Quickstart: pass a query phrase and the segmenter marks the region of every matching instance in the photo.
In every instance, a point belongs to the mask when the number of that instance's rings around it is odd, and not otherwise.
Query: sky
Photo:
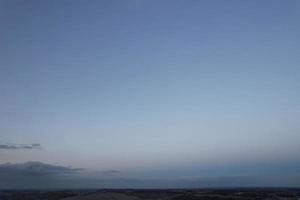
[[[296,0],[254,0],[250,1],[230,0],[226,1],[216,0],[100,0],[54,0],[0,0],[0,175],[10,181],[11,185],[0,180],[0,187],[14,188],[26,186],[39,187],[38,181],[49,182],[45,186],[57,185],[52,177],[58,177],[63,187],[75,187],[68,180],[76,180],[76,188],[85,185],[92,187],[168,187],[243,186],[300,186],[300,92],[300,25],[300,2]],[[36,172],[27,174],[25,169],[44,169],[46,173]],[[26,176],[25,182],[20,182],[20,176]],[[37,178],[30,175],[38,174]]]

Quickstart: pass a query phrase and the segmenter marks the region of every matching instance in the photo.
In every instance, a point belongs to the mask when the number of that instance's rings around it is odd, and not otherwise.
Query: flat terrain
[[[144,200],[142,199],[149,200],[275,200],[279,199],[284,200],[300,200],[300,189],[292,188],[258,188],[240,189],[236,188],[236,189],[183,189],[162,190],[164,189],[156,190],[141,190],[125,189],[79,190],[44,191],[32,190],[4,190],[0,191],[0,200]]]

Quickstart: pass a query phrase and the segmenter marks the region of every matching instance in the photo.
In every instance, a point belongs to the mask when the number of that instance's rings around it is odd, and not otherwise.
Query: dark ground
[[[163,189],[155,190],[149,189],[145,190],[123,189],[112,189],[90,190],[47,190],[0,190],[0,200],[61,200],[59,199],[68,200],[139,200],[143,199],[150,200],[254,200],[271,199],[300,200],[300,188],[237,188],[232,189]]]

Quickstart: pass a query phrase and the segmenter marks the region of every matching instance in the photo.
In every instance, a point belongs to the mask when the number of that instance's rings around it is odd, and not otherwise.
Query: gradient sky
[[[290,175],[300,175],[300,20],[300,0],[253,0],[249,1],[231,0],[226,1],[218,0],[161,0],[88,0],[0,0],[0,145],[16,145],[16,149],[0,148],[0,163],[33,161],[98,170],[117,170],[136,177],[165,177],[169,178],[192,177]],[[40,144],[42,148],[22,148],[32,144]],[[300,186],[300,179],[292,182]]]

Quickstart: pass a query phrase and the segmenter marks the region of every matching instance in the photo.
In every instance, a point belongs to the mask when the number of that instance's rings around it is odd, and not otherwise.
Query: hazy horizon
[[[14,188],[28,186],[34,188],[42,186],[79,187],[87,185],[99,187],[153,187],[258,186],[279,186],[300,187],[300,182],[300,43],[300,0],[266,0],[241,1],[237,0],[164,1],[151,0],[62,0],[58,1],[44,0],[0,0],[0,188]]]

